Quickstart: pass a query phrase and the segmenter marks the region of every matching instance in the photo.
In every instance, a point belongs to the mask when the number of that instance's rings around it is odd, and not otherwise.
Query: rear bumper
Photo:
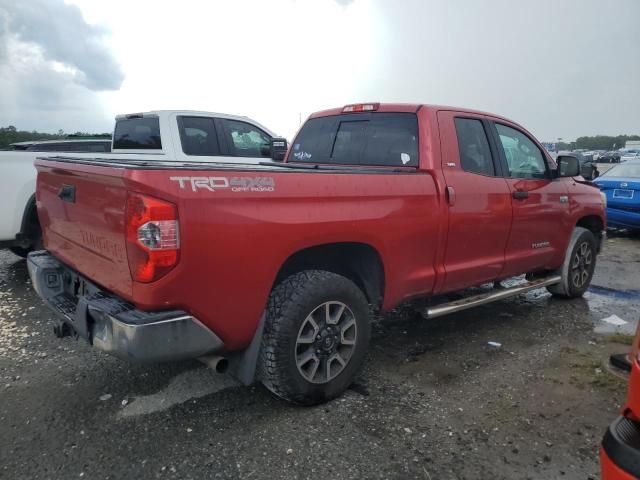
[[[608,207],[607,210],[607,225],[610,227],[614,227],[640,230],[640,213]]]
[[[154,362],[193,358],[219,351],[225,346],[220,338],[195,318],[183,311],[176,310],[159,312],[147,312],[136,309],[133,305],[101,289],[45,251],[29,253],[27,265],[34,289],[59,318],[77,334],[99,349],[121,358],[135,361]]]
[[[611,424],[604,437],[600,454],[602,476],[602,480],[631,480],[640,478],[640,423],[634,421],[624,417],[620,417]]]

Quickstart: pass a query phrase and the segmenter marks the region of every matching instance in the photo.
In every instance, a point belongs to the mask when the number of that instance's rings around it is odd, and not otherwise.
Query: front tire
[[[576,227],[574,231],[566,253],[564,262],[559,272],[562,278],[561,283],[547,287],[548,291],[555,296],[563,298],[575,298],[582,297],[590,285],[596,266],[597,244],[595,236],[590,230],[580,227]]]
[[[337,397],[347,389],[363,365],[371,333],[368,303],[362,291],[350,280],[334,273],[317,270],[307,270],[288,277],[273,290],[269,299],[260,359],[261,380],[265,386],[277,396],[290,402],[305,405],[319,404]]]

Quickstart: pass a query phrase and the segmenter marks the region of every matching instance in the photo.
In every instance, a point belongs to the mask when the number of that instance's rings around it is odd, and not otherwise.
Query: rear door
[[[442,291],[452,291],[494,280],[503,272],[505,260],[505,250],[511,226],[512,212],[510,188],[502,175],[495,149],[490,140],[486,119],[482,115],[460,114],[450,111],[440,111],[437,115],[441,138],[442,166],[446,183],[449,220],[445,259],[446,276]]]
[[[540,146],[525,132],[515,125],[500,121],[491,122],[491,129],[497,145],[511,196],[513,208],[513,220],[505,257],[506,261],[503,276],[510,276],[551,267],[563,256],[572,228],[569,224],[569,202],[566,182],[561,179],[552,179],[546,156]]]

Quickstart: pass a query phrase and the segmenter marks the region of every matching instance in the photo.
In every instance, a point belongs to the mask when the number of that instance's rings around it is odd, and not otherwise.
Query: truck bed
[[[336,242],[371,245],[384,259],[386,286],[384,300],[385,306],[393,306],[406,298],[428,293],[434,286],[436,257],[441,234],[442,207],[434,178],[428,173],[411,169],[287,166],[275,164],[242,165],[163,162],[105,157],[79,158],[50,157],[37,159],[39,213],[43,227],[45,247],[61,261],[102,287],[146,311],[176,309],[188,311],[219,334],[229,348],[241,348],[248,344],[279,271],[291,254],[309,247]],[[125,212],[127,195],[132,192],[171,202],[177,207],[180,229],[180,250],[178,265],[159,280],[149,283],[133,282],[127,259]],[[65,185],[74,187],[75,201],[64,201],[59,197]]]

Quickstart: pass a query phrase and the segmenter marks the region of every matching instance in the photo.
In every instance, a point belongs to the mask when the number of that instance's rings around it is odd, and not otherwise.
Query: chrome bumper
[[[99,349],[121,358],[135,361],[154,362],[193,358],[219,351],[224,347],[222,340],[195,318],[183,311],[146,312],[137,309],[131,304],[101,289],[58,260],[46,251],[30,252],[27,263],[29,272],[35,290],[55,314],[77,334]],[[79,281],[83,295],[74,295],[73,290]]]

